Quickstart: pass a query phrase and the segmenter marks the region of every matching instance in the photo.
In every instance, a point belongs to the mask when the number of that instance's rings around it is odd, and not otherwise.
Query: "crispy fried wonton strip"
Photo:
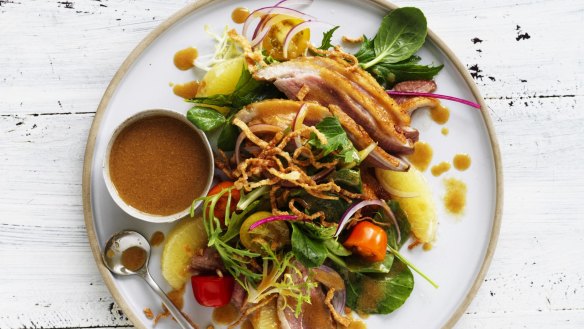
[[[349,326],[352,321],[349,317],[343,316],[338,313],[333,306],[331,302],[334,296],[335,289],[331,287],[327,293],[325,300],[325,303],[332,315],[335,321],[336,321],[344,327],[345,327]]]

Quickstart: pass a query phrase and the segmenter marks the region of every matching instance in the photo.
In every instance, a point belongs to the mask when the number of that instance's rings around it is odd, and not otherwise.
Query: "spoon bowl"
[[[102,256],[105,266],[113,273],[120,276],[138,275],[142,278],[162,300],[163,303],[172,315],[181,328],[186,329],[191,329],[196,328],[172,302],[153,279],[148,270],[148,264],[151,248],[147,239],[139,233],[134,231],[126,230],[114,234],[106,243]]]
[[[106,266],[111,272],[121,276],[138,274],[142,271],[147,271],[150,253],[151,250],[150,245],[146,238],[139,233],[134,231],[125,230],[115,234],[110,238],[106,244],[103,255],[103,259]],[[131,249],[137,250],[133,247],[137,247],[143,250],[144,254],[144,258],[141,266],[129,268],[123,253]]]

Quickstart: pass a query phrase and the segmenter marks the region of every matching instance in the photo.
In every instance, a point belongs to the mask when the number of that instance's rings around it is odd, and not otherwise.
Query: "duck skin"
[[[255,72],[254,77],[259,80],[270,81],[290,99],[298,99],[299,93],[304,96],[303,100],[315,101],[326,107],[333,105],[337,106],[368,133],[378,144],[385,151],[392,154],[409,154],[413,152],[413,141],[407,137],[404,131],[410,132],[412,130],[409,126],[410,120],[408,113],[402,111],[400,107],[367,72],[357,67],[351,67],[342,60],[337,60],[321,57],[302,57],[286,62],[270,65]],[[309,91],[300,92],[304,89]]]

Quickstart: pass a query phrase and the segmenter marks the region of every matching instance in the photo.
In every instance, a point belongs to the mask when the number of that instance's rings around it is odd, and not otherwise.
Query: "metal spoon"
[[[148,284],[159,296],[174,318],[183,329],[194,329],[182,313],[171,301],[152,278],[148,270],[148,263],[151,249],[149,243],[146,238],[137,232],[125,230],[113,235],[106,244],[102,258],[107,268],[113,273],[120,276],[137,275],[144,279]],[[145,258],[143,263],[140,267],[133,270],[126,267],[122,261],[122,253],[132,247],[138,247],[143,249],[145,253]]]

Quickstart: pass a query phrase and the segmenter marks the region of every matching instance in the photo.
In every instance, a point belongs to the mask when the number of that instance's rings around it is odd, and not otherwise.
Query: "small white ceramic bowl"
[[[212,148],[205,134],[186,119],[185,115],[168,109],[152,109],[140,112],[132,116],[127,119],[115,129],[108,143],[105,156],[102,167],[103,174],[108,191],[115,202],[121,209],[131,216],[144,221],[158,223],[166,223],[175,221],[188,215],[190,211],[190,206],[183,210],[177,213],[169,215],[157,215],[144,212],[129,205],[121,198],[114,184],[111,179],[109,167],[109,161],[111,150],[115,140],[123,129],[135,122],[142,119],[153,116],[165,116],[177,119],[185,123],[192,128],[194,134],[198,134],[201,138],[204,144],[204,150],[208,153],[209,163],[209,171],[207,180],[202,195],[207,195],[213,181],[214,165]],[[195,207],[199,207],[200,201],[195,204]]]

